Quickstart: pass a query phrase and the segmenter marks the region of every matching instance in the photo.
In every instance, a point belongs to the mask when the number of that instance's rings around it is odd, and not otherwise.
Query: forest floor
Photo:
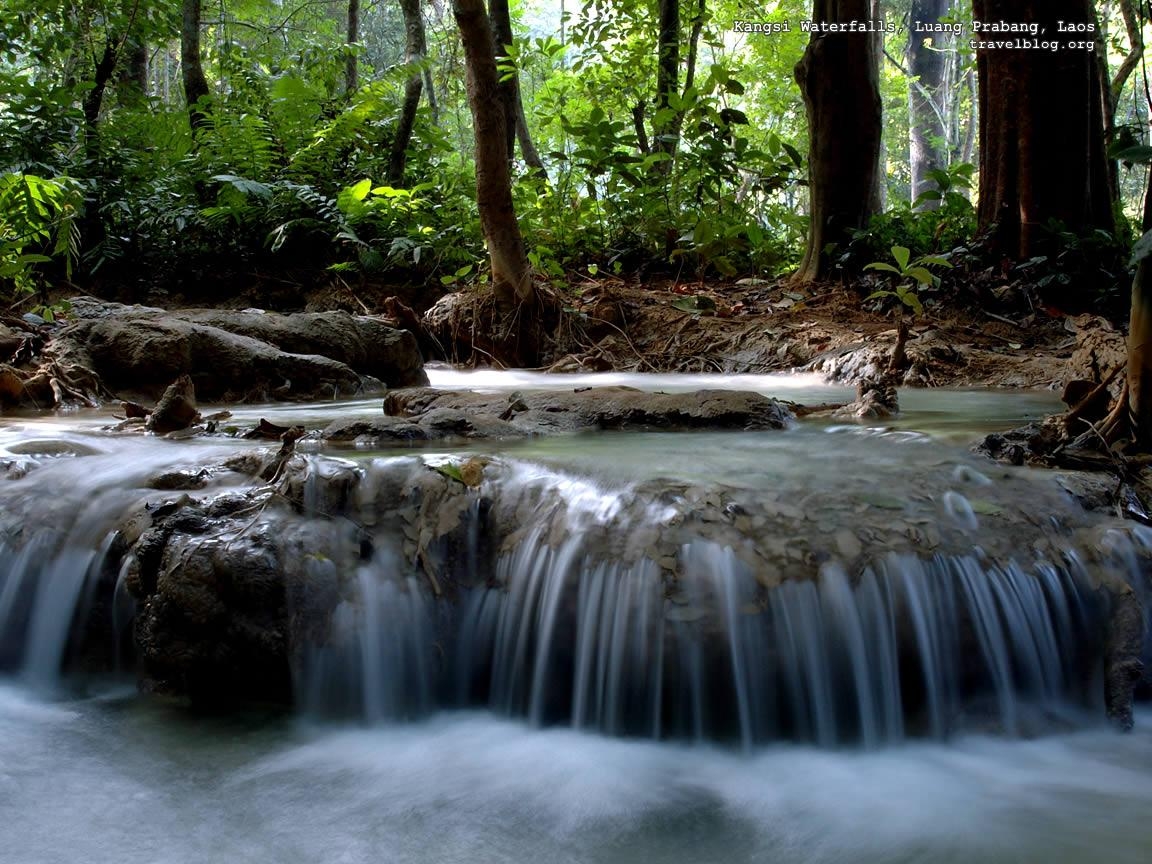
[[[864,300],[871,288],[829,283],[798,289],[785,280],[742,279],[730,282],[684,282],[665,278],[646,281],[583,277],[557,290],[564,310],[552,336],[544,367],[556,372],[609,371],[708,373],[766,373],[808,369],[835,381],[855,383],[886,363],[897,335],[895,311]],[[1061,389],[1070,379],[1100,380],[1125,360],[1123,334],[1105,319],[1094,315],[1069,316],[1025,304],[995,313],[969,303],[940,301],[909,320],[908,367],[903,383],[910,386],[990,387]],[[308,309],[343,308],[351,312],[375,314],[384,310],[390,290],[380,285],[353,289],[346,285],[313,290],[305,301]],[[441,329],[438,335],[447,360],[460,355],[458,340]]]
[[[808,370],[839,382],[854,383],[873,374],[888,358],[897,335],[895,311],[864,300],[874,286],[825,283],[797,289],[786,280],[685,281],[664,277],[645,279],[577,276],[555,290],[563,310],[550,335],[544,359],[546,369],[557,372],[609,371],[750,374]],[[1100,380],[1124,361],[1123,333],[1103,318],[1093,315],[1069,316],[1021,302],[1011,308],[983,309],[969,297],[952,301],[942,297],[915,317],[909,315],[908,364],[903,383],[909,386],[987,387],[1061,389],[1071,380]],[[262,308],[281,312],[335,310],[397,318],[394,297],[421,315],[441,291],[374,283],[331,282],[287,290],[288,280],[254,280],[250,286],[210,305],[223,309]],[[428,326],[435,337],[424,353],[441,354],[440,359],[461,359],[468,352],[459,339],[462,324],[458,319],[452,328]],[[170,309],[205,305],[175,295],[143,301]],[[446,296],[468,305],[468,290]],[[396,323],[411,327],[413,319]]]

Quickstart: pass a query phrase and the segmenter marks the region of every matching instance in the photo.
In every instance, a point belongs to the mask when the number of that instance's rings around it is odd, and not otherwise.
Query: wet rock
[[[380,389],[382,385],[399,386],[427,383],[414,337],[379,320],[340,312],[292,315],[206,310],[165,311],[149,307],[131,307],[79,298],[73,303],[76,320],[57,331],[46,351],[58,361],[92,370],[113,390],[155,398],[174,378],[188,373],[203,401],[271,401],[345,397]]]
[[[1138,597],[1132,588],[1114,594],[1104,661],[1105,669],[1105,705],[1108,718],[1119,728],[1125,731],[1131,730],[1134,724],[1133,705],[1133,693],[1144,672],[1144,665],[1141,659],[1145,636],[1145,614]]]
[[[233,539],[201,538],[186,531],[173,527],[154,569],[130,585],[142,592],[140,609],[134,629],[145,689],[186,697],[199,705],[229,705],[264,701],[289,702],[291,691],[284,565],[266,529]]]
[[[778,401],[756,393],[732,391],[702,391],[674,394],[650,393],[627,387],[602,387],[563,391],[532,392],[519,395],[513,412],[506,396],[419,388],[391,392],[385,400],[385,414],[409,418],[423,426],[437,427],[453,426],[474,438],[505,434],[545,434],[597,429],[781,429],[793,418],[788,409]]]
[[[335,421],[322,431],[321,436],[324,440],[335,442],[353,442],[419,441],[428,439],[428,430],[420,425],[400,418],[385,416],[370,419],[348,418]]]
[[[200,415],[196,407],[195,390],[191,377],[184,373],[166,388],[156,407],[148,416],[145,422],[146,429],[160,435],[186,429],[198,421]]]
[[[428,381],[414,334],[395,328],[376,317],[354,316],[344,312],[301,313],[289,315],[211,310],[182,310],[177,314],[180,318],[262,341],[291,354],[324,356],[342,363],[362,375],[372,376],[392,388],[425,385]]]

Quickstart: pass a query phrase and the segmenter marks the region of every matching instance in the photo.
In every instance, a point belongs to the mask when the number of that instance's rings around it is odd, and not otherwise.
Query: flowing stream
[[[1057,406],[1051,394],[925,391],[901,393],[905,414],[894,424],[809,423],[779,433],[613,433],[384,452],[350,449],[311,458],[312,473],[351,471],[359,483],[348,519],[267,516],[273,536],[306,529],[323,543],[323,557],[283,565],[337,569],[340,588],[324,643],[305,645],[294,661],[297,712],[204,716],[141,697],[108,667],[96,676],[69,667],[88,610],[103,604],[117,656],[131,628],[135,607],[113,572],[116,519],[133,506],[174,496],[144,488],[156,472],[196,468],[257,444],[225,438],[180,442],[102,435],[100,413],[0,420],[0,455],[29,474],[0,484],[0,755],[0,850],[19,863],[308,862],[876,862],[1144,862],[1152,858],[1152,716],[1138,715],[1135,732],[1122,736],[1104,724],[1098,652],[1104,570],[1142,581],[1150,535],[1098,520],[1072,531],[1074,507],[1047,474],[984,465],[957,444],[1041,416]],[[463,580],[453,604],[435,600],[422,573],[404,568],[411,538],[382,524],[363,540],[394,490],[437,474],[426,469],[465,452],[494,457],[482,508],[450,490],[435,512],[454,532],[451,545],[420,547]],[[550,376],[432,369],[433,386],[504,391],[612,383],[662,390],[753,389],[803,403],[843,401],[850,393],[801,376]],[[238,426],[262,418],[311,424],[380,411],[374,400],[330,405],[245,407],[235,412]],[[985,525],[1016,508],[1019,537],[993,538]],[[20,506],[64,523],[25,526],[15,541]],[[908,536],[940,546],[935,557],[919,557]],[[221,476],[211,493],[239,490],[243,480]],[[850,573],[847,561],[872,552],[863,574]],[[793,567],[819,569],[815,578],[792,579]],[[110,599],[98,596],[106,577],[118,586]],[[810,553],[790,555],[803,531]]]

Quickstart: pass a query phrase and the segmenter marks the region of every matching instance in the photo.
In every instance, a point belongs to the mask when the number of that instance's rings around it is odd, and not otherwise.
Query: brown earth
[[[898,331],[893,314],[870,310],[857,291],[835,283],[799,290],[785,283],[743,279],[736,283],[659,283],[637,286],[616,279],[585,282],[569,296],[547,360],[549,370],[561,372],[592,371],[763,373],[808,369],[849,384],[871,376],[878,364],[886,363]],[[1097,379],[1123,360],[1123,335],[1102,318],[1089,315],[1071,317],[1037,309],[1015,317],[945,305],[930,309],[910,323],[907,372],[902,383],[914,386],[975,386],[1061,389],[1069,379]],[[473,361],[468,355],[472,294],[447,294],[422,319],[450,359]]]

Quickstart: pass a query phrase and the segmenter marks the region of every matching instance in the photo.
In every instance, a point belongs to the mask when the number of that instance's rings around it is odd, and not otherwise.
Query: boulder
[[[407,418],[420,425],[450,430],[454,427],[476,437],[486,437],[481,429],[505,435],[543,434],[589,430],[660,429],[781,429],[793,419],[790,410],[777,400],[752,392],[705,390],[688,393],[651,393],[628,387],[617,386],[579,389],[506,394],[490,394],[415,388],[391,392],[386,398],[384,408],[386,415]]]
[[[156,399],[176,377],[188,373],[202,401],[247,401],[302,400],[347,397],[384,388],[428,383],[414,336],[376,319],[339,312],[284,315],[250,311],[185,310],[171,313],[157,308],[98,302],[90,298],[72,300],[74,320],[56,332],[45,354],[66,366],[92,369],[109,389]]]

